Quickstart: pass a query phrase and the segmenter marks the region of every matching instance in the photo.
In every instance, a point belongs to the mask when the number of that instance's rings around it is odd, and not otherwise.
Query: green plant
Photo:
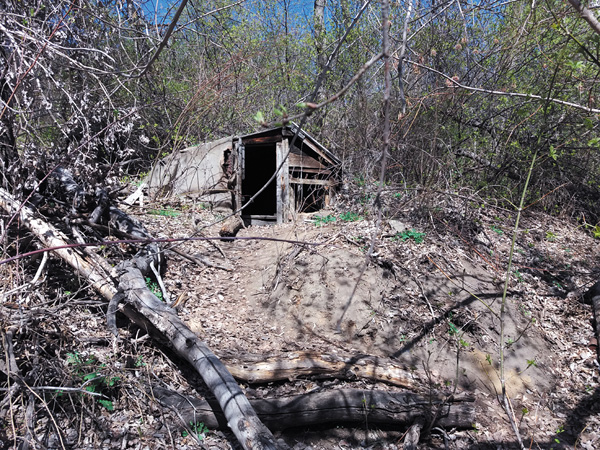
[[[161,209],[159,210],[149,210],[148,213],[152,215],[162,216],[167,217],[176,217],[180,215],[181,213],[177,211],[170,209]]]
[[[200,441],[204,439],[206,435],[209,431],[208,427],[202,422],[196,422],[190,421],[189,423],[189,427],[191,430],[196,436]],[[189,434],[187,430],[183,430],[185,431],[182,431],[182,437],[186,437]]]
[[[500,229],[500,228],[493,225],[491,226],[491,230],[500,235],[504,234],[503,230]]]
[[[522,275],[518,270],[514,270],[513,273],[517,279],[518,282],[523,282],[524,280]]]
[[[391,239],[396,240],[400,240],[405,241],[409,239],[413,239],[415,243],[419,244],[423,242],[424,238],[426,235],[426,233],[421,233],[417,232],[413,229],[409,230],[406,230],[400,233],[396,233],[396,235]]]
[[[403,198],[402,197],[402,193],[398,192],[397,192],[393,194],[393,197],[397,199]]]
[[[339,219],[342,221],[347,222],[352,222],[361,220],[362,218],[363,217],[358,214],[353,212],[346,212],[339,215]]]
[[[555,432],[557,435],[564,432],[564,426],[560,425]],[[555,438],[554,440],[558,445],[560,442],[561,441],[557,438]]]
[[[102,372],[106,368],[105,364],[99,364],[98,360],[93,355],[84,359],[79,352],[67,353],[67,364],[73,367],[73,376],[80,379],[82,383],[82,388],[91,393],[96,393],[103,394],[103,398],[97,397],[98,403],[109,411],[113,411],[114,407],[113,402],[109,399],[105,395],[110,388],[115,388],[120,378],[107,376]]]
[[[592,232],[595,239],[600,238],[600,224],[597,224],[592,230]]]
[[[557,237],[556,234],[551,231],[547,231],[546,234],[546,240],[553,242],[556,238]]]
[[[163,297],[162,292],[157,282],[151,280],[151,278],[147,277],[145,279],[146,285],[151,292],[160,300],[163,301]]]
[[[459,329],[458,328],[454,323],[450,322],[448,322],[449,329],[448,331],[451,337],[452,336],[456,335],[459,333]]]
[[[335,216],[331,215],[326,215],[328,216],[314,216],[313,220],[315,225],[318,227],[322,226],[328,223],[335,222],[336,220]]]
[[[531,359],[533,360],[527,360],[527,368],[528,368],[532,366],[537,367],[537,363],[535,359]]]
[[[354,179],[355,183],[359,186],[362,187],[366,185],[366,181],[365,179],[361,174],[360,176],[356,176]]]

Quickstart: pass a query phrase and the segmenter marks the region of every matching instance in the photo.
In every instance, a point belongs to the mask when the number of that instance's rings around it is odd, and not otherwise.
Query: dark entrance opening
[[[297,184],[295,187],[296,211],[301,212],[315,212],[325,208],[325,198],[326,192],[323,186],[302,184]]]
[[[244,204],[263,187],[274,173],[276,169],[276,146],[272,144],[270,145],[246,145],[245,150],[245,163],[244,178],[242,182],[242,199]],[[276,202],[276,182],[275,178],[260,195],[249,205],[242,212],[242,216],[258,216],[262,219],[276,218],[277,209]]]

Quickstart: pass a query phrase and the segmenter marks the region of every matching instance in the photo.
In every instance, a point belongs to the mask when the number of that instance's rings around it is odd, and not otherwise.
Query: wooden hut
[[[243,206],[242,217],[246,223],[287,222],[298,212],[313,212],[323,208],[331,202],[340,181],[340,160],[294,123],[246,135],[230,137],[188,148],[170,155],[156,164],[147,180],[152,193],[172,194],[195,193],[204,201],[212,203],[215,207],[236,210]],[[277,175],[269,182],[278,169]]]

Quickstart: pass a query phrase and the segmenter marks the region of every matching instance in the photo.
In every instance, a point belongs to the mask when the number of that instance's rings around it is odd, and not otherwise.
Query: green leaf
[[[584,127],[588,130],[591,130],[593,127],[593,123],[591,119],[587,117],[583,119],[583,123]]]
[[[597,137],[590,139],[587,144],[588,146],[595,147],[599,147],[600,145],[600,137]]]
[[[263,113],[260,111],[259,111],[255,114],[254,119],[254,120],[262,124],[263,123],[265,122],[264,119]]]
[[[113,401],[100,399],[99,401],[98,399],[98,403],[104,407],[109,411],[113,411],[114,409]]]

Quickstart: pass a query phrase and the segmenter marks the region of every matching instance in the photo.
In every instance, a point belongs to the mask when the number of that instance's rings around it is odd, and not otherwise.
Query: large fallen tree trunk
[[[64,247],[53,251],[75,269],[78,274],[90,281],[91,285],[109,301],[115,305],[114,297],[122,299],[129,306],[121,308],[129,318],[153,330],[157,330],[165,336],[178,355],[190,362],[199,373],[217,399],[229,426],[244,449],[277,449],[276,444],[271,432],[261,422],[232,376],[218,359],[202,341],[177,317],[175,313],[151,293],[146,286],[140,267],[145,271],[148,260],[143,255],[121,265],[119,273],[106,274],[102,266],[108,267],[108,264],[92,264],[75,248],[64,248],[68,243],[67,237],[52,225],[35,216],[34,211],[27,206],[21,205],[7,192],[0,188],[0,206],[10,214],[18,213],[21,223],[31,230],[46,247]],[[117,221],[127,221],[126,216],[115,208],[110,213],[116,217]],[[119,291],[115,287],[113,279],[120,276]],[[125,224],[126,231],[132,233],[132,226]]]
[[[262,421],[274,430],[313,425],[351,423],[364,423],[406,428],[422,417],[430,426],[439,426],[447,428],[471,428],[475,420],[474,397],[451,397],[446,400],[421,396],[416,394],[354,389],[341,389],[332,391],[318,392],[273,399],[254,399],[250,402]],[[202,422],[210,428],[225,428],[226,422],[221,414],[209,402],[157,387],[151,392],[162,405],[176,409],[186,422],[198,423]]]
[[[360,378],[413,389],[419,384],[419,377],[415,372],[388,358],[383,358],[367,355],[361,355],[345,356],[307,351],[299,351],[266,356],[246,354],[235,355],[227,353],[219,353],[220,358],[234,377],[249,383],[264,383],[285,380],[291,380],[305,376],[352,379]]]

